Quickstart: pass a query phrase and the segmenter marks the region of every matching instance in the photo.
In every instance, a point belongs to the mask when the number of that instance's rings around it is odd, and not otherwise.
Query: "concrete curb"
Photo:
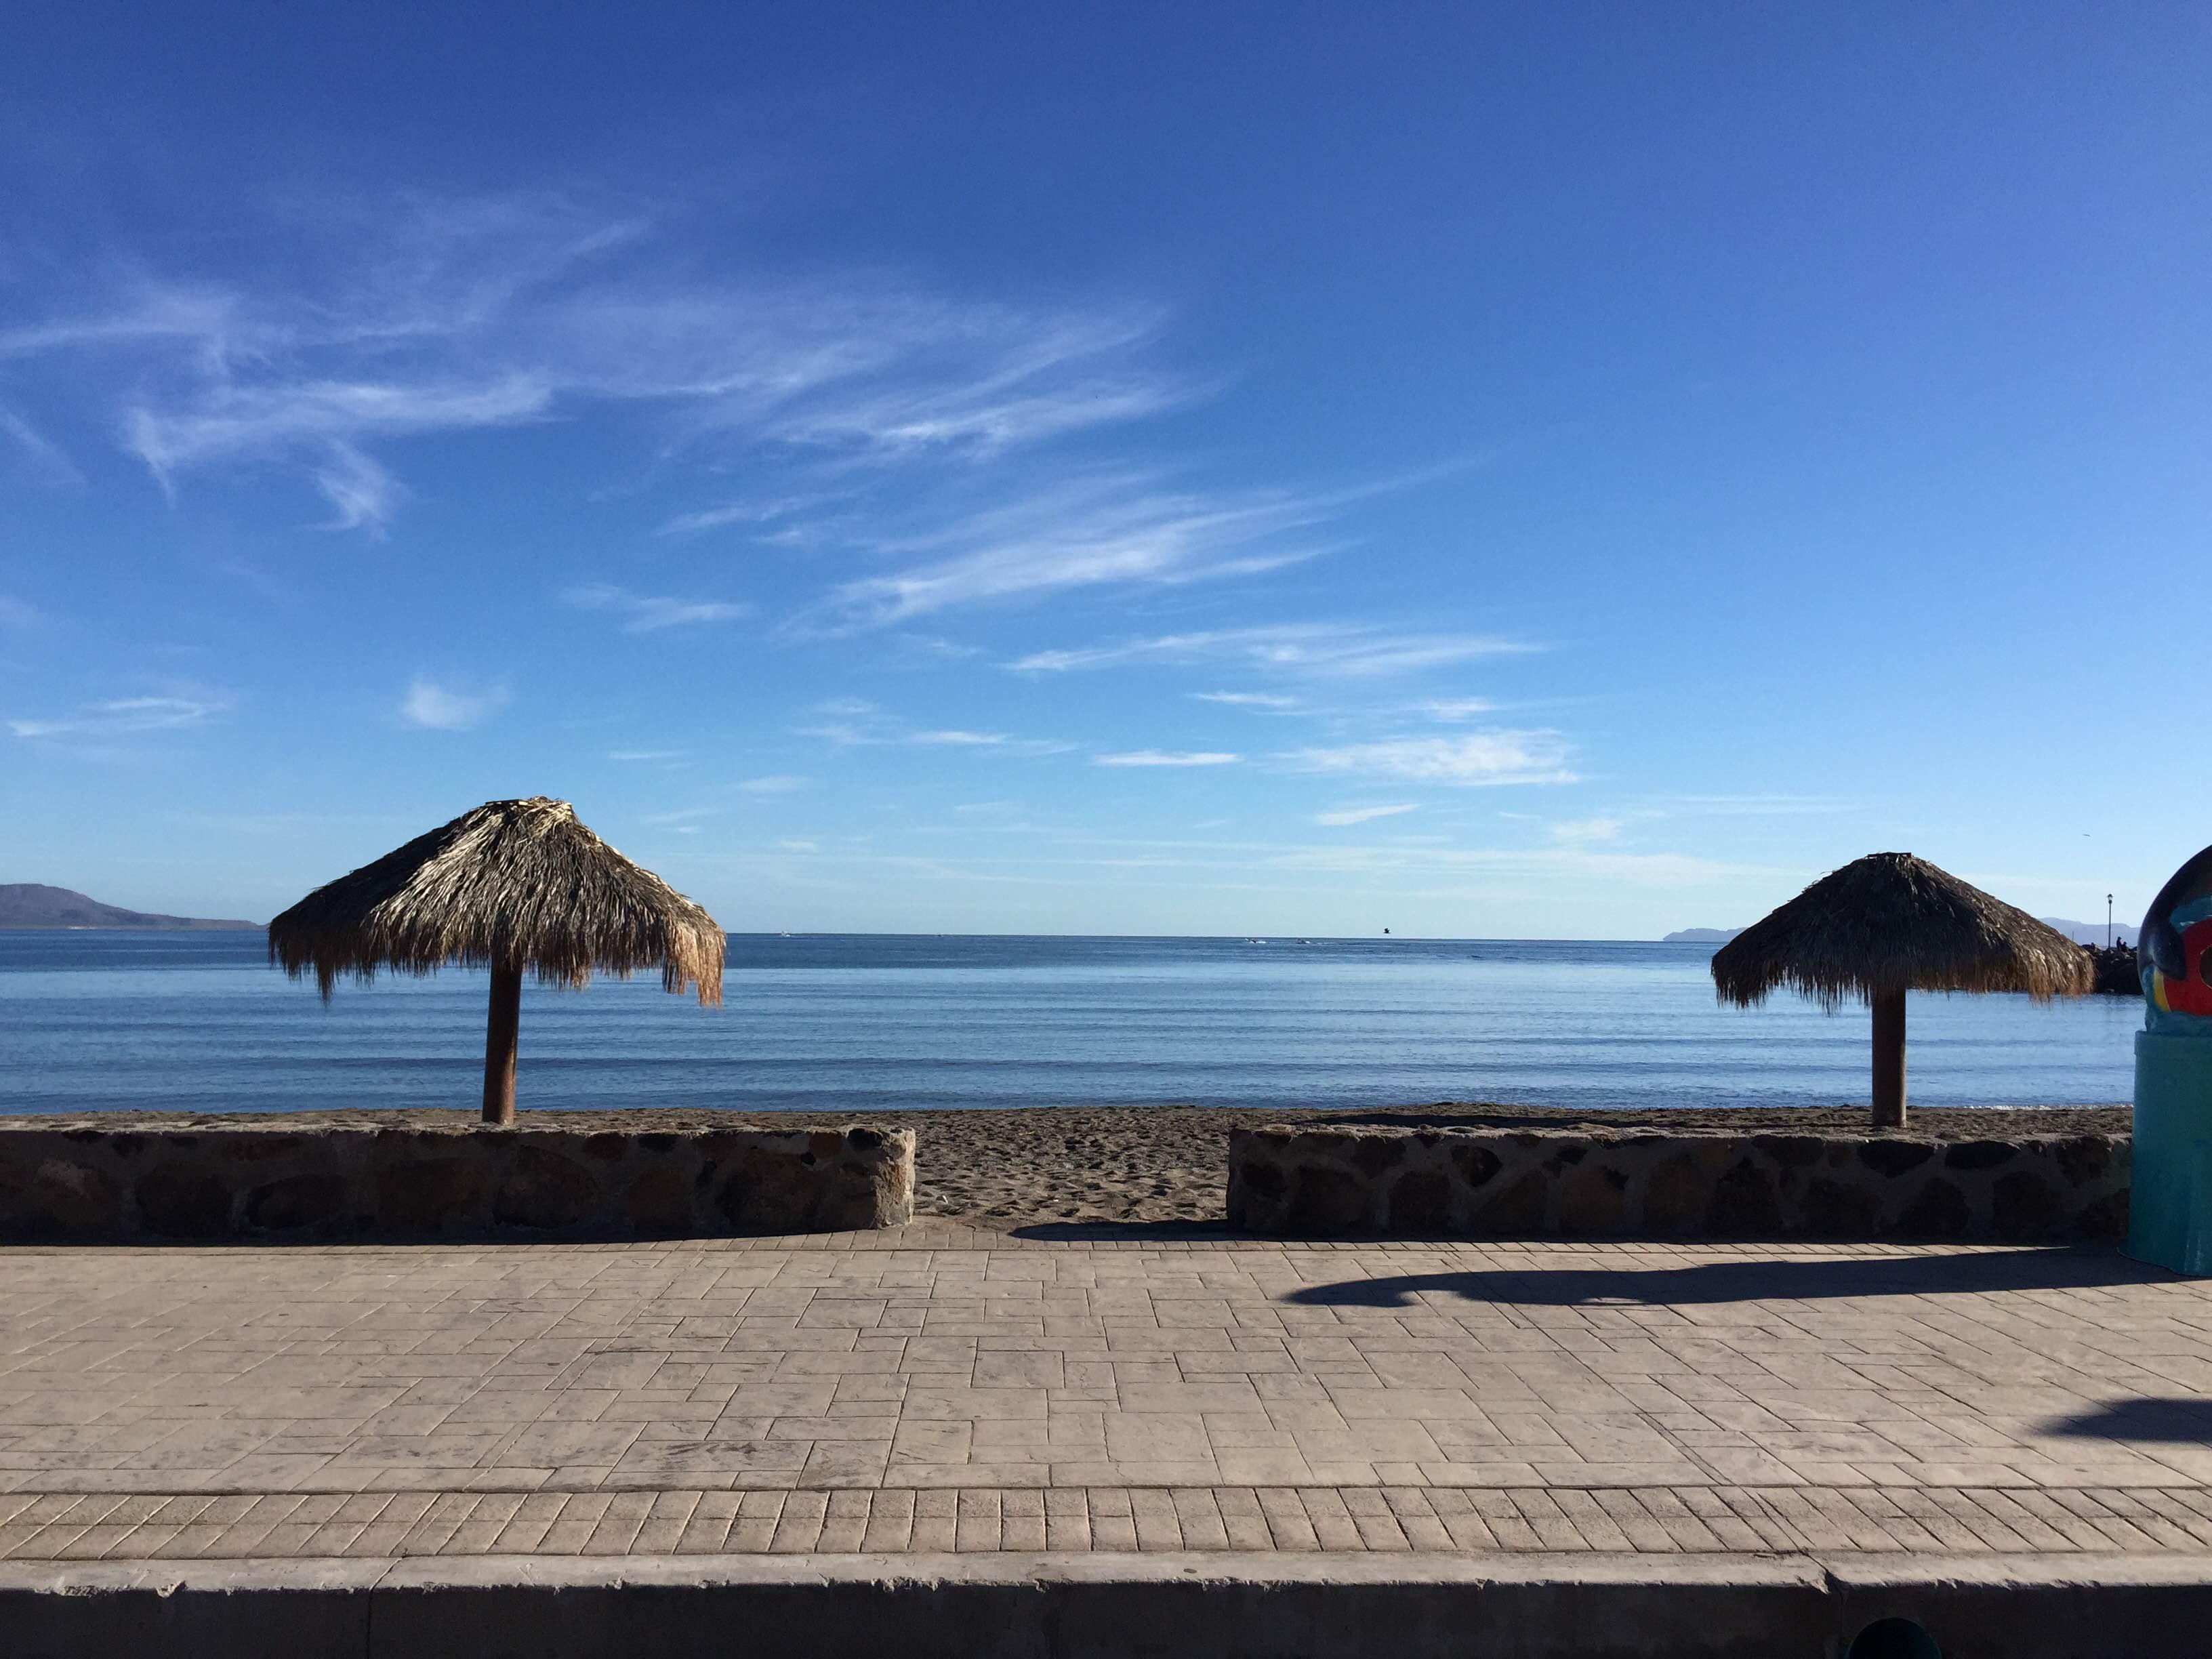
[[[1948,1659],[2197,1656],[2212,1620],[2212,1559],[2024,1555],[2004,1559],[1789,1556],[1779,1557],[1220,1554],[416,1559],[353,1561],[0,1564],[0,1627],[9,1655],[42,1659],[109,1651],[176,1656],[361,1656],[361,1659],[561,1659],[650,1650],[659,1659],[755,1651],[793,1656],[888,1650],[910,1659],[1127,1659],[1200,1655],[1276,1659],[1376,1655],[1393,1659],[1607,1659],[1692,1654],[1702,1659],[1834,1659],[1869,1622],[1900,1615],[1924,1625]]]

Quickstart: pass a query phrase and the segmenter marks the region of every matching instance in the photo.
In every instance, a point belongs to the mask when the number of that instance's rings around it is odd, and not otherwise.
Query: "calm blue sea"
[[[1788,997],[1749,1012],[1717,1006],[1706,969],[1711,947],[1640,943],[1037,938],[732,936],[722,1009],[704,1011],[644,978],[569,993],[526,985],[518,1094],[522,1109],[679,1106],[852,1110],[1074,1103],[1369,1107],[1473,1099],[1589,1108],[1849,1103],[1867,1099],[1867,1015],[1856,1007],[1834,1017]],[[0,1113],[137,1108],[277,1111],[344,1107],[472,1106],[480,1089],[485,976],[461,972],[340,986],[330,1005],[267,965],[260,934],[0,932]],[[2128,1100],[2139,1001],[2102,997],[2039,1008],[2020,996],[1914,996],[1910,1006],[1910,1091],[1918,1103],[2094,1103]]]

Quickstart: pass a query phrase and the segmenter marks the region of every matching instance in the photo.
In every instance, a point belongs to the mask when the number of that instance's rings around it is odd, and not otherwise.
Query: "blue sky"
[[[49,881],[142,908],[257,916],[487,797],[549,793],[740,929],[1650,937],[1676,926],[1741,923],[1860,853],[1911,849],[2045,915],[2130,914],[2212,830],[2188,613],[2207,545],[2211,18],[2189,7],[655,6],[144,9],[77,1],[14,8],[0,87],[0,879]]]

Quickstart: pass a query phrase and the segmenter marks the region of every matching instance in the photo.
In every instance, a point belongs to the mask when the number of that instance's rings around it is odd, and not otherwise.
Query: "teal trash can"
[[[2136,1036],[2136,1082],[2129,1232],[2125,1250],[2134,1259],[2191,1274],[2212,1275],[2212,1042],[2198,1037],[2144,1030]]]
[[[2137,1260],[2189,1274],[2212,1275],[2212,847],[2185,861],[2154,897],[2139,930],[2137,969],[2146,1006],[2145,1028],[2136,1038],[2136,1083],[2129,1232],[2125,1253]]]

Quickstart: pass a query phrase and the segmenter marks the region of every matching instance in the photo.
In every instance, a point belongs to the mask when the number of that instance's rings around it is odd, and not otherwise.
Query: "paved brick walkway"
[[[970,1552],[1570,1552],[1647,1554],[1911,1552],[1917,1556],[2202,1553],[2212,1548],[2212,1495],[2194,1489],[1691,1488],[956,1488],[483,1493],[453,1492],[229,1495],[19,1494],[0,1501],[0,1556],[15,1560],[356,1559],[484,1555],[649,1556],[736,1553],[937,1554]]]
[[[1871,1247],[1275,1243],[1133,1230],[1041,1229],[1024,1238],[927,1222],[896,1233],[654,1245],[0,1249],[0,1555],[20,1559],[1012,1551],[2145,1552],[2212,1548],[2212,1282],[2180,1279],[2101,1250]]]

